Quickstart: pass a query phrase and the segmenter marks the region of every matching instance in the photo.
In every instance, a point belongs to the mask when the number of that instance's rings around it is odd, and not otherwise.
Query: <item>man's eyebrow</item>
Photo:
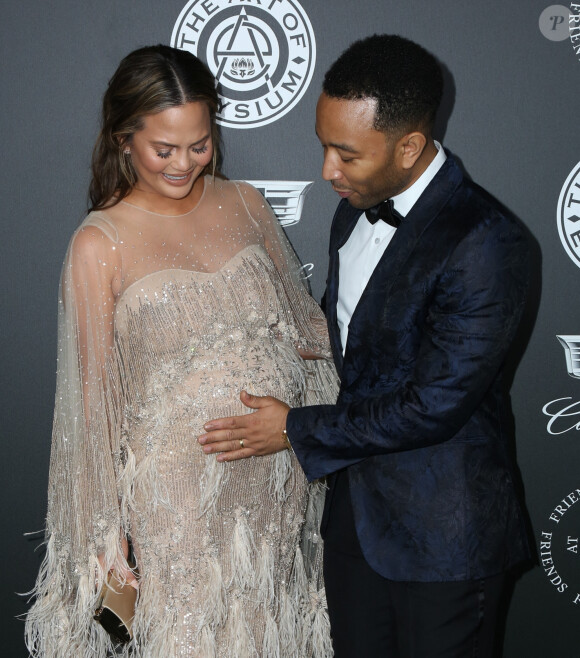
[[[340,150],[346,151],[354,154],[358,153],[357,149],[353,148],[353,147],[346,144],[336,143],[332,143],[329,145]]]

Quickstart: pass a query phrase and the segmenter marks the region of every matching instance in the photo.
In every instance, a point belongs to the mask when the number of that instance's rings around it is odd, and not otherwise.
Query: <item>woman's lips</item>
[[[189,172],[188,174],[183,174],[179,175],[163,173],[162,175],[167,182],[172,185],[179,186],[187,184],[190,180],[193,172]]]

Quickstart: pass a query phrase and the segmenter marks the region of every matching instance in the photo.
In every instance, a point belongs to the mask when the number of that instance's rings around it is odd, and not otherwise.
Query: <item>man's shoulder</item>
[[[522,230],[522,226],[521,222],[510,209],[506,206],[491,193],[480,185],[472,180],[465,178],[458,191],[458,211],[460,210],[464,222],[469,215],[474,224],[487,223],[490,225],[504,226],[509,226],[516,230]]]
[[[449,156],[444,166],[440,172],[441,176],[438,181],[435,177],[433,183],[437,186],[443,186],[445,180],[451,180],[453,185],[449,190],[449,198],[442,213],[448,221],[456,220],[462,223],[469,222],[475,226],[483,221],[502,224],[506,223],[521,228],[521,223],[511,210],[486,189],[469,177],[453,156]]]

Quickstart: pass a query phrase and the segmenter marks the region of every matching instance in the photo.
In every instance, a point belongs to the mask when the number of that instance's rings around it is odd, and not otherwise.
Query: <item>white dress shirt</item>
[[[340,331],[343,353],[345,349],[348,335],[348,327],[353,313],[377,265],[397,229],[380,220],[371,226],[363,211],[348,240],[339,250],[339,282],[337,312],[337,318]],[[404,218],[408,213],[444,163],[447,157],[444,150],[439,143],[435,142],[438,153],[420,177],[407,189],[392,198],[395,210]]]

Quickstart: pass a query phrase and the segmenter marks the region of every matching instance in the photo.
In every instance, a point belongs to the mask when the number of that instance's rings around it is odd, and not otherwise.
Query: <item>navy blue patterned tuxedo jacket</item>
[[[371,567],[388,579],[430,582],[473,579],[500,573],[529,555],[522,512],[515,494],[508,448],[509,406],[501,387],[502,364],[521,318],[527,283],[527,248],[522,229],[483,189],[465,179],[451,155],[400,225],[376,268],[352,316],[344,358],[336,316],[339,263],[338,249],[346,242],[361,212],[341,200],[332,223],[326,299],[326,311],[334,358],[342,382],[337,404],[292,409],[288,415],[287,430],[296,454],[310,481],[347,468],[356,529],[363,553]]]

